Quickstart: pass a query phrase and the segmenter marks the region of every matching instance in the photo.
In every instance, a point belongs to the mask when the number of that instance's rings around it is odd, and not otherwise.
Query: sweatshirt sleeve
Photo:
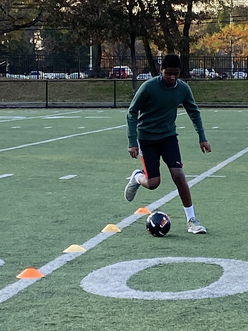
[[[143,85],[146,85],[143,83],[137,92],[132,100],[128,110],[127,119],[127,134],[129,143],[128,147],[136,147],[138,146],[137,139],[137,128],[139,112],[142,108],[145,101],[145,89]]]
[[[207,140],[205,134],[203,126],[200,112],[197,105],[195,101],[191,90],[189,86],[188,87],[188,92],[183,102],[183,105],[187,112],[199,137],[199,142],[202,142]]]

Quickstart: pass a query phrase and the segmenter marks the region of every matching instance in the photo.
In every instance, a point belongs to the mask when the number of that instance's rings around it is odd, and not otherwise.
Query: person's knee
[[[149,190],[153,190],[157,188],[160,184],[160,179],[159,177],[157,178],[153,178],[148,180],[147,183],[147,187]]]

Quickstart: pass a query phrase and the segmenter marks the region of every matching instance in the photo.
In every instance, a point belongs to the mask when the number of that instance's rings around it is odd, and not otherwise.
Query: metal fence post
[[[45,94],[46,102],[46,108],[49,108],[48,101],[48,80],[46,80],[46,86],[45,84],[46,90]]]
[[[115,78],[114,80],[114,103],[113,107],[116,108],[117,108],[117,101],[116,103],[117,95],[116,80]]]

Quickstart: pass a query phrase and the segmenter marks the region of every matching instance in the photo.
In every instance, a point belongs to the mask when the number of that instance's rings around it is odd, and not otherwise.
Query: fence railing
[[[83,77],[90,78],[95,74],[89,64],[90,59],[86,56],[67,56],[65,61],[64,57],[53,55],[35,55],[33,56],[24,56],[0,57],[0,76],[6,76],[24,78],[30,75],[32,72],[41,73],[42,75],[46,74],[46,78],[67,78],[67,76],[71,75],[75,78],[82,78],[81,72],[85,76]],[[235,72],[248,72],[248,57],[235,57],[226,55],[224,56],[189,56],[189,70],[197,69],[201,68],[205,70],[212,70],[212,69],[220,75],[224,75],[231,78],[232,74]],[[97,75],[101,78],[108,78],[114,66],[127,66],[131,68],[131,57],[115,56],[110,56],[101,58],[101,68]],[[138,74],[150,72],[149,64],[145,56],[136,56],[136,67]],[[154,59],[158,72],[160,71],[161,60],[161,56],[155,56]]]
[[[130,102],[133,96],[133,86],[134,82],[130,79],[121,80],[111,79],[95,79],[73,80],[10,80],[1,78],[0,83],[1,87],[0,92],[0,107],[32,107],[36,108],[39,107],[44,108],[67,107],[116,107],[127,106]],[[136,81],[137,89],[143,81]]]
[[[110,107],[114,108],[119,107],[128,107],[133,97],[133,91],[139,87],[143,82],[143,80],[121,79],[93,79],[71,80],[17,80],[2,78],[0,80],[0,108],[77,108]],[[222,105],[225,103],[231,106],[235,103],[240,106],[248,105],[248,95],[247,91],[248,85],[248,79],[214,80],[198,79],[200,80],[189,80],[188,83],[192,89],[197,103]]]

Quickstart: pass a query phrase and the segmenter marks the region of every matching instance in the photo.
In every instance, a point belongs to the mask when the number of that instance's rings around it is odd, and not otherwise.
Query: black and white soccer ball
[[[149,215],[146,222],[146,227],[149,232],[154,236],[158,237],[162,237],[166,235],[169,231],[171,227],[171,223],[170,219],[167,214],[164,213],[160,211],[156,211]]]

